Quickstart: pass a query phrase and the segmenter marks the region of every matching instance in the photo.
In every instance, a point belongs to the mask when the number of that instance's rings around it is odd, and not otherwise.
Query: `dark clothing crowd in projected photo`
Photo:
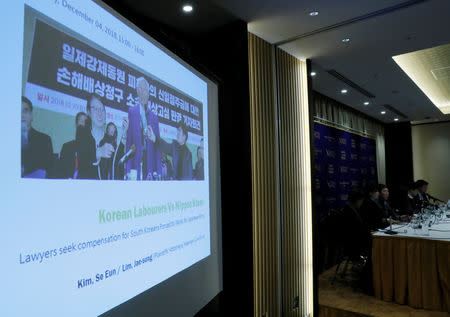
[[[122,136],[118,139],[118,130],[115,124],[110,122],[105,126],[105,107],[98,96],[93,95],[87,105],[87,112],[79,112],[75,117],[76,134],[74,139],[63,144],[61,151],[58,156],[54,156],[51,138],[47,135],[36,130],[31,126],[33,107],[31,102],[27,97],[22,97],[21,162],[21,174],[23,178],[92,179],[109,180],[113,179],[118,180],[204,180],[203,145],[197,146],[197,161],[194,169],[192,165],[192,154],[186,144],[188,133],[183,122],[179,123],[177,129],[177,139],[170,144],[158,136],[158,128],[156,116],[139,105],[137,109],[131,107],[129,116],[123,118],[122,129]],[[142,79],[142,90],[147,89],[145,79]],[[137,116],[133,116],[133,112],[137,112]],[[169,161],[168,156],[173,159]]]
[[[21,177],[29,178],[116,180],[204,180],[203,112],[202,103],[166,84],[152,75],[145,74],[99,49],[80,40],[81,36],[73,37],[36,18],[34,30],[25,30],[32,45],[31,53],[24,51],[24,56],[30,56],[28,73],[24,74],[24,92],[22,98],[21,135]]]

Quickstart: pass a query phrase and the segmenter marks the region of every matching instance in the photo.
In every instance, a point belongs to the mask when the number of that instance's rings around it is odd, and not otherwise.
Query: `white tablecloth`
[[[445,221],[445,222],[432,225],[433,226],[429,227],[428,235],[424,234],[426,230],[422,229],[413,229],[409,224],[395,225],[391,226],[393,230],[399,232],[395,235],[390,235],[385,233],[381,231],[374,233],[375,236],[389,236],[393,237],[397,236],[402,237],[408,237],[425,239],[438,240],[445,240],[450,241],[450,221]]]

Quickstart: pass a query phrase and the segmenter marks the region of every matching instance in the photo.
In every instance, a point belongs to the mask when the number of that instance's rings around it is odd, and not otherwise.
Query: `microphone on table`
[[[434,209],[438,209],[438,205],[435,200],[435,203],[432,203],[428,201],[425,201],[424,203],[424,207],[432,207]]]
[[[392,229],[392,217],[389,217],[389,222],[390,226],[388,231],[387,229],[385,232],[387,234],[393,235],[397,234],[397,232],[393,230]]]
[[[123,164],[126,161],[132,156],[135,154],[136,148],[134,144],[132,144],[128,152],[120,159],[119,164]]]
[[[428,198],[433,200],[436,201],[444,203],[445,202],[441,200],[430,195],[431,194],[426,193],[426,195]]]

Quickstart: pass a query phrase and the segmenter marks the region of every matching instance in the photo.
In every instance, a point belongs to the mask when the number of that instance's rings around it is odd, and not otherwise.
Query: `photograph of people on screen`
[[[203,108],[202,103],[153,75],[119,57],[76,33],[69,31],[42,15],[37,15],[33,24],[26,24],[24,36],[24,59],[21,128],[21,178],[30,178],[151,181],[192,180],[205,180],[204,153]]]

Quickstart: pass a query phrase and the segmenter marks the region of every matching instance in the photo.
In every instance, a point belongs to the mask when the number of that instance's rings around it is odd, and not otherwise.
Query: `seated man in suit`
[[[53,151],[51,138],[49,136],[34,129],[31,125],[33,117],[33,107],[31,101],[22,95],[21,129],[21,175],[25,178],[44,178],[48,175],[48,171],[52,168],[53,162]]]
[[[392,208],[389,200],[390,192],[389,194],[389,189],[386,185],[382,184],[379,184],[378,189],[380,194],[379,195],[377,202],[382,211],[383,217],[384,218],[391,218],[396,220],[399,219],[400,215]]]
[[[363,204],[365,195],[363,191],[359,189],[352,189],[348,195],[348,201],[342,211],[342,234],[344,246],[344,255],[354,260],[360,260],[364,259],[364,263],[357,282],[364,292],[368,294],[371,294],[373,288],[372,279],[372,263],[371,259],[372,239],[370,229],[361,216],[360,209]]]
[[[342,217],[341,221],[342,227],[342,235],[345,252],[348,255],[368,255],[370,251],[371,241],[370,231],[360,212],[360,210],[363,204],[365,195],[361,189],[352,189],[348,195],[348,200],[342,211]]]
[[[416,181],[418,192],[417,199],[421,202],[428,203],[429,201],[427,193],[429,183],[426,181],[421,179]]]
[[[387,186],[383,184],[379,184],[378,186],[379,196],[376,202],[381,209],[384,217],[389,218],[392,214],[392,209],[390,205],[388,200],[389,198],[389,190]]]
[[[404,197],[402,205],[401,212],[406,215],[411,216],[415,213],[419,212],[420,211],[420,207],[418,205],[417,200],[418,190],[418,186],[416,182],[411,182],[408,186],[408,190],[406,195]]]
[[[362,216],[365,222],[367,227],[371,230],[377,230],[381,228],[385,228],[388,224],[387,221],[387,217],[384,216],[382,207],[378,203],[379,193],[377,185],[372,183],[367,186],[366,193],[367,191],[366,198],[361,208]]]
[[[177,139],[170,144],[165,141],[161,138],[156,136],[153,132],[152,128],[149,124],[148,129],[149,136],[148,137],[156,146],[161,152],[171,156],[172,158],[175,177],[173,177],[177,180],[192,180],[193,173],[192,160],[192,155],[190,151],[186,145],[188,134],[187,129],[183,121],[180,121],[177,128]]]

